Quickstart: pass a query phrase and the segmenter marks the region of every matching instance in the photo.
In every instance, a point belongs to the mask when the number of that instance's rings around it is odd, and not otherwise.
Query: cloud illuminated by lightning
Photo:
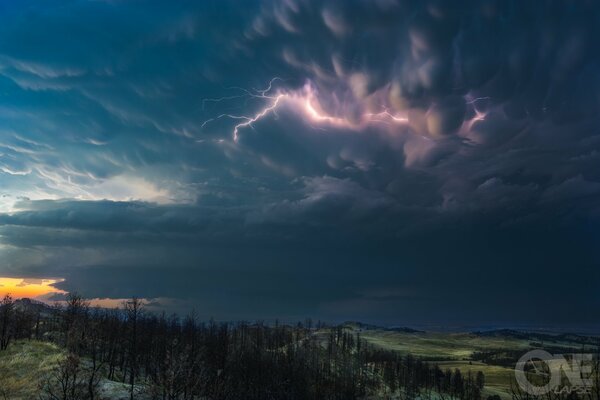
[[[262,99],[266,100],[266,105],[255,114],[251,115],[222,114],[203,122],[201,126],[203,128],[208,124],[216,120],[224,118],[243,121],[234,126],[232,134],[235,142],[239,139],[240,130],[246,127],[252,127],[252,124],[262,119],[280,107],[285,106],[302,116],[313,124],[320,125],[326,125],[353,130],[357,130],[374,123],[386,123],[392,125],[408,125],[408,120],[407,116],[393,114],[388,109],[375,113],[363,113],[358,120],[352,120],[345,116],[332,114],[324,110],[318,98],[318,91],[311,82],[307,82],[300,90],[287,90],[279,89],[274,94],[270,94],[273,90],[274,82],[282,79],[277,77],[272,79],[266,89],[259,90],[255,89],[251,90],[239,88],[244,94],[213,99],[205,99],[203,103],[207,101],[216,102],[237,98],[251,98]]]
[[[470,119],[466,120],[463,124],[463,130],[467,132],[471,131],[476,123],[480,121],[485,121],[487,114],[487,112],[481,111],[477,108],[477,102],[484,100],[491,100],[491,97],[480,97],[474,98],[468,95],[465,99],[465,103],[471,106],[474,113],[474,116]]]

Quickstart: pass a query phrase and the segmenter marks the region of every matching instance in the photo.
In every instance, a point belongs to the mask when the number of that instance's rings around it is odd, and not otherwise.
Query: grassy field
[[[29,341],[19,341],[11,344],[7,350],[0,352],[0,400],[3,395],[5,399],[16,400],[29,400],[37,398],[38,388],[41,381],[64,357],[63,351],[56,346],[47,342]]]
[[[443,360],[447,359],[458,360],[468,360],[475,351],[502,350],[527,350],[530,346],[529,341],[512,338],[483,337],[472,334],[460,333],[436,333],[424,332],[412,333],[377,330],[366,330],[361,332],[361,337],[371,343],[383,348],[430,359]]]
[[[486,385],[483,392],[484,398],[493,394],[497,394],[506,399],[510,399],[510,390],[511,382],[514,376],[514,369],[510,367],[486,364],[472,359],[473,354],[477,352],[493,352],[497,353],[508,352],[524,353],[533,348],[540,347],[540,343],[531,338],[521,338],[508,335],[480,335],[468,333],[405,332],[392,331],[380,329],[361,329],[357,326],[349,325],[348,329],[360,332],[361,337],[374,346],[396,351],[404,355],[409,353],[415,356],[422,357],[438,365],[444,370],[449,368],[453,370],[457,368],[465,375],[470,372],[474,375],[479,371],[484,372],[486,379]],[[556,341],[547,338],[543,345],[561,349],[565,352],[581,350],[581,344],[557,337]]]
[[[449,368],[453,370],[457,368],[465,375],[470,372],[474,375],[479,371],[483,372],[486,378],[486,385],[483,392],[484,398],[490,395],[497,394],[506,399],[510,398],[510,383],[514,373],[513,369],[509,368],[491,365],[475,361],[469,361],[474,352],[484,351],[521,350],[525,353],[531,346],[529,341],[525,340],[507,337],[484,337],[472,334],[462,333],[449,333],[421,332],[413,333],[378,330],[362,330],[361,337],[373,345],[390,350],[397,351],[401,354],[410,354],[428,359],[437,364],[444,370]]]
[[[32,340],[28,341],[23,340],[11,343],[8,349],[0,352],[0,400],[31,400],[39,398],[40,385],[49,374],[65,357],[65,352],[54,344]],[[98,387],[100,399],[121,400],[129,399],[129,386],[123,383],[102,379]],[[142,400],[149,398],[143,394],[139,394],[135,397]],[[138,392],[142,389],[138,387]]]

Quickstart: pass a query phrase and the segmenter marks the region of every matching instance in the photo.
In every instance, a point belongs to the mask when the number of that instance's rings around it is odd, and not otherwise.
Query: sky
[[[57,299],[74,290],[88,298],[115,301],[133,296],[145,298],[155,309],[195,310],[200,317],[221,319],[320,319],[328,321],[358,320],[389,325],[482,325],[589,326],[600,320],[600,3],[594,1],[524,0],[489,1],[395,0],[253,0],[159,1],[79,0],[39,1],[0,1],[0,274],[3,291],[30,284],[51,289],[40,298]]]

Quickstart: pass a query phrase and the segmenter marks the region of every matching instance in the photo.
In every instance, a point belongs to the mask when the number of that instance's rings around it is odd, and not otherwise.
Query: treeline
[[[361,339],[360,334],[337,327],[314,326],[310,320],[293,326],[276,324],[199,322],[193,314],[184,317],[146,312],[141,301],[135,298],[125,303],[121,309],[94,309],[79,296],[71,294],[63,307],[56,307],[50,310],[39,307],[16,307],[10,298],[5,298],[0,305],[0,334],[4,349],[12,339],[30,339],[49,340],[65,348],[69,355],[62,364],[40,387],[41,399],[79,400],[84,399],[98,399],[98,385],[102,377],[128,384],[131,399],[142,398],[177,400],[209,399],[214,400],[322,399],[339,400],[358,399],[373,395],[406,399],[453,398],[463,400],[480,400],[485,377],[481,374],[463,376],[459,370],[445,371],[420,359],[374,348]]]
[[[523,349],[508,350],[502,349],[504,350],[495,350],[477,351],[472,353],[470,359],[474,361],[478,361],[482,362],[486,364],[493,365],[510,368],[514,368],[517,361],[523,354]]]

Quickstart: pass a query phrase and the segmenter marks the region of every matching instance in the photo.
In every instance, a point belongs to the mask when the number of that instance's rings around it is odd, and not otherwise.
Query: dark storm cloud
[[[170,298],[204,307],[203,313],[227,317],[295,316],[310,314],[333,319],[351,317],[390,322],[451,318],[467,321],[594,321],[597,306],[598,224],[600,197],[600,122],[598,118],[600,86],[600,6],[588,1],[327,1],[289,0],[243,2],[132,2],[64,1],[53,4],[30,1],[0,3],[0,272],[12,275],[64,277],[63,289],[77,289],[92,297],[127,297]],[[273,105],[277,93],[286,96],[275,109],[239,131],[238,141],[233,140],[235,125]],[[457,303],[455,313],[440,308],[449,298]],[[568,301],[555,293],[562,291],[574,296]],[[540,313],[543,305],[558,312]]]

